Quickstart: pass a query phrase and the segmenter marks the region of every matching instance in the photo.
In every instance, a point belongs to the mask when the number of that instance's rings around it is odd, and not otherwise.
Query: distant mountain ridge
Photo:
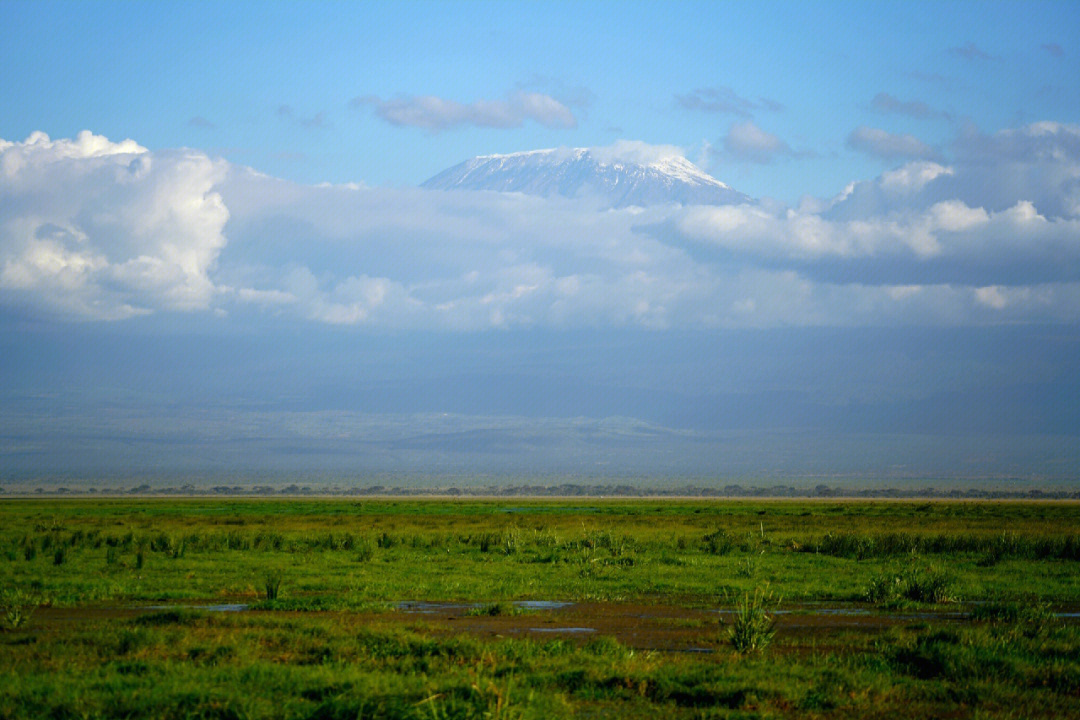
[[[721,205],[751,202],[751,198],[707,174],[684,157],[670,153],[648,153],[648,146],[631,145],[608,148],[566,148],[539,150],[500,155],[487,155],[475,157],[439,173],[422,184],[423,188],[445,190],[480,190],[522,193],[547,197],[597,197],[610,207],[644,206],[669,203],[688,205]]]

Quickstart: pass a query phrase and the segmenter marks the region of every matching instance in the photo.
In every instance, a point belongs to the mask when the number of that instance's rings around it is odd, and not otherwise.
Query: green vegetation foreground
[[[381,500],[21,500],[0,505],[0,586],[5,596],[0,641],[0,717],[592,717],[849,717],[853,716],[1066,717],[1080,700],[1080,629],[1070,617],[1080,605],[1080,505],[1074,503],[605,501],[576,498],[572,501]],[[574,605],[555,613],[513,601],[560,601]],[[408,601],[449,602],[423,615],[401,605]],[[199,606],[243,603],[247,612],[220,613]],[[637,607],[668,608],[667,612],[638,612]],[[595,627],[564,627],[572,619]]]

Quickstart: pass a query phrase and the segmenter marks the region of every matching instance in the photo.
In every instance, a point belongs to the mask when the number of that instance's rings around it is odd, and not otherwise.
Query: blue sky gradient
[[[865,3],[435,3],[60,3],[7,1],[1,5],[8,30],[0,55],[6,101],[0,109],[0,136],[13,141],[40,129],[54,137],[71,137],[84,128],[113,139],[131,137],[150,149],[196,147],[276,176],[304,182],[362,182],[375,185],[413,185],[472,155],[547,147],[606,145],[621,137],[682,147],[696,161],[704,143],[720,145],[733,123],[750,119],[806,157],[778,158],[768,165],[717,158],[710,168],[714,175],[755,197],[768,196],[795,203],[802,194],[833,195],[853,180],[875,176],[890,163],[849,148],[845,139],[856,126],[869,125],[945,147],[967,123],[988,133],[1038,120],[1080,120],[1079,8],[1075,2]],[[460,127],[439,132],[392,126],[350,102],[359,97],[435,96],[463,103],[504,98],[523,87],[562,99],[578,120],[574,128],[547,128],[530,121],[511,129]],[[704,88],[722,88],[759,106],[763,97],[784,109],[747,108],[748,115],[687,109],[675,100]],[[927,105],[931,113],[922,117],[873,110],[878,94]]]

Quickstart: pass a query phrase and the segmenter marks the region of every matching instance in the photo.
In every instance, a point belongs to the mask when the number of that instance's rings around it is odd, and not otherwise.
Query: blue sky
[[[54,137],[71,137],[84,128],[115,140],[130,137],[151,149],[196,147],[276,176],[304,182],[361,182],[377,185],[413,185],[472,155],[547,147],[606,145],[619,138],[682,146],[692,160],[701,159],[703,143],[721,146],[733,123],[751,121],[802,156],[774,156],[768,165],[718,157],[709,162],[712,173],[756,197],[772,196],[794,203],[802,194],[833,195],[852,180],[873,177],[891,162],[851,148],[845,140],[861,125],[914,136],[931,146],[944,148],[967,122],[988,133],[1035,120],[1080,120],[1079,8],[1076,3],[469,3],[79,3],[3,2],[7,35],[0,54],[5,101],[0,109],[0,137],[16,141],[39,129]],[[549,128],[529,119],[508,130],[460,125],[439,132],[391,125],[352,101],[359,97],[433,96],[461,103],[503,100],[522,89],[550,95],[572,110],[577,126]],[[748,104],[736,113],[687,108],[676,100],[716,88]],[[892,113],[873,109],[879,93],[899,101]],[[903,110],[902,103],[924,103],[922,118]],[[770,111],[761,97],[784,106]]]
[[[148,477],[457,475],[744,479],[1067,484],[1080,478],[1080,82],[1080,4],[1075,2],[509,3],[0,2],[0,479],[1,483]],[[554,147],[590,147],[617,159],[688,159],[752,199],[729,205],[598,206],[593,198],[423,189],[422,181],[472,156]]]

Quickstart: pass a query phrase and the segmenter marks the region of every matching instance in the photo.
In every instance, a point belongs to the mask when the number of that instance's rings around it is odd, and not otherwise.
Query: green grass
[[[1074,503],[649,501],[212,500],[123,499],[119,500],[13,500],[0,505],[0,592],[20,619],[5,622],[0,644],[0,718],[65,717],[263,718],[842,717],[1027,717],[1067,717],[1080,696],[1080,629],[1056,617],[1054,607],[1080,603],[1080,505]],[[453,623],[427,624],[394,610],[407,599],[481,604],[468,624],[497,627],[514,621],[520,599],[687,607],[699,615],[666,621],[667,627],[694,635],[707,653],[656,652],[608,637],[536,638],[459,633]],[[758,589],[766,586],[787,603],[876,603],[885,611],[959,606],[966,619],[899,621],[879,631],[798,631]],[[249,603],[249,613],[213,613],[182,605]],[[718,634],[713,610],[737,610]],[[129,609],[157,605],[176,607],[139,613]],[[64,622],[48,619],[68,607]]]
[[[355,628],[346,618],[311,615],[280,617],[263,613],[232,616],[158,612],[124,622],[90,621],[61,632],[39,632],[34,643],[22,643],[27,634],[0,636],[7,663],[19,668],[0,689],[0,717],[358,717],[563,717],[581,713],[596,717],[745,717],[747,713],[778,716],[850,717],[871,708],[877,717],[926,717],[962,707],[983,717],[1066,717],[1080,687],[1076,630],[1060,628],[1041,638],[1007,637],[994,625],[946,629],[898,629],[872,641],[856,636],[849,638],[846,653],[800,656],[779,640],[768,658],[682,657],[636,651],[606,637],[584,644],[513,639],[482,640],[464,635],[436,636],[413,629]]]
[[[642,501],[575,502],[383,501],[268,501],[228,502],[180,500],[58,501],[13,501],[0,508],[0,550],[16,560],[0,561],[0,580],[21,585],[39,583],[39,593],[58,606],[88,602],[264,596],[263,577],[270,572],[287,572],[289,593],[323,594],[334,600],[361,593],[366,601],[514,599],[625,600],[671,597],[693,604],[710,604],[718,586],[736,595],[767,581],[788,601],[859,600],[875,577],[915,553],[922,563],[948,567],[951,593],[966,601],[1016,599],[1028,593],[1032,568],[1040,570],[1039,598],[1055,602],[1080,602],[1072,550],[1080,517],[1077,505],[1065,503],[931,503],[929,509],[906,503]],[[65,561],[56,566],[42,561],[42,556],[53,558],[60,547]],[[422,574],[413,571],[434,555]]]

